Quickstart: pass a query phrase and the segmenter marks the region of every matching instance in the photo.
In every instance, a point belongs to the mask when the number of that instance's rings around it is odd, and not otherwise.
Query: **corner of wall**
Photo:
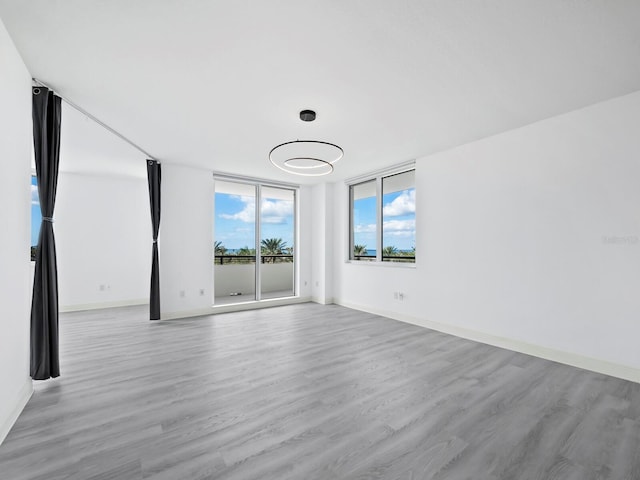
[[[31,378],[27,378],[15,398],[14,406],[11,410],[0,416],[0,445],[2,444],[8,434],[31,397],[33,393],[33,383]]]
[[[0,237],[0,438],[4,438],[29,399],[32,387],[29,371],[29,326],[31,281],[28,251],[30,243],[30,165],[32,145],[31,96],[31,77],[2,22],[0,21],[0,103],[0,130],[2,137],[0,144],[0,204],[12,206],[3,210],[2,225],[6,231]]]

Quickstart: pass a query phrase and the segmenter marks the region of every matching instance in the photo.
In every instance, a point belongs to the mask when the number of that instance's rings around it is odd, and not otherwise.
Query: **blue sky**
[[[37,182],[35,176],[32,176],[31,185],[31,246],[37,246],[39,232],[42,218],[40,208],[37,187]]]
[[[390,193],[383,195],[383,247],[393,246],[400,250],[409,250],[415,246],[415,188]],[[376,197],[372,196],[354,201],[353,221],[354,231],[354,245],[365,245],[368,250],[376,250]]]
[[[243,196],[221,193],[215,193],[215,210],[214,233],[215,241],[220,241],[228,249],[238,249],[244,247],[255,248],[255,197]],[[293,201],[282,200],[270,198],[263,198],[261,208],[262,229],[261,238],[282,238],[288,248],[294,246],[294,206]]]

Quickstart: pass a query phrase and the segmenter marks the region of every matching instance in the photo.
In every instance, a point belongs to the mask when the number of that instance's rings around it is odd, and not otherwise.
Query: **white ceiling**
[[[111,133],[73,108],[63,102],[61,136],[60,167],[61,171],[73,173],[120,175],[146,178],[147,174],[146,163],[146,156],[127,143]]]
[[[305,183],[319,180],[281,173],[266,158],[271,147],[293,139],[316,139],[340,144],[346,153],[333,174],[320,180],[337,180],[419,157],[640,89],[640,0],[491,0],[413,0],[283,0],[279,1],[159,0],[0,0],[0,15],[33,76],[37,77],[144,148],[162,162],[201,166],[215,171]],[[113,173],[144,172],[144,159],[128,147],[103,147],[98,139],[105,136],[83,124],[82,116],[64,118],[70,152],[100,151],[101,163],[88,154],[67,154],[62,169]],[[318,112],[314,123],[301,123],[297,113],[308,107]]]

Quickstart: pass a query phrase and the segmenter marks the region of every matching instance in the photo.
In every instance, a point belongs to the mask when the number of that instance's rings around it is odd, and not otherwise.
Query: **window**
[[[42,219],[37,183],[37,177],[34,175],[31,176],[31,255],[31,261],[35,261],[36,252]]]
[[[415,168],[398,170],[381,175],[350,185],[350,259],[357,261],[415,263],[416,254],[415,241]]]

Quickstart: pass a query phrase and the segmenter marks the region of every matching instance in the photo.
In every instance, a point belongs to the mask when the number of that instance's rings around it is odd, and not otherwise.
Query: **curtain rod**
[[[57,94],[64,102],[99,125],[111,133],[127,143],[152,160],[157,160],[157,159],[139,146],[120,133],[101,121],[91,114],[68,99],[58,93],[52,88],[43,82],[36,78],[32,78],[33,81],[41,86],[46,88]]]

